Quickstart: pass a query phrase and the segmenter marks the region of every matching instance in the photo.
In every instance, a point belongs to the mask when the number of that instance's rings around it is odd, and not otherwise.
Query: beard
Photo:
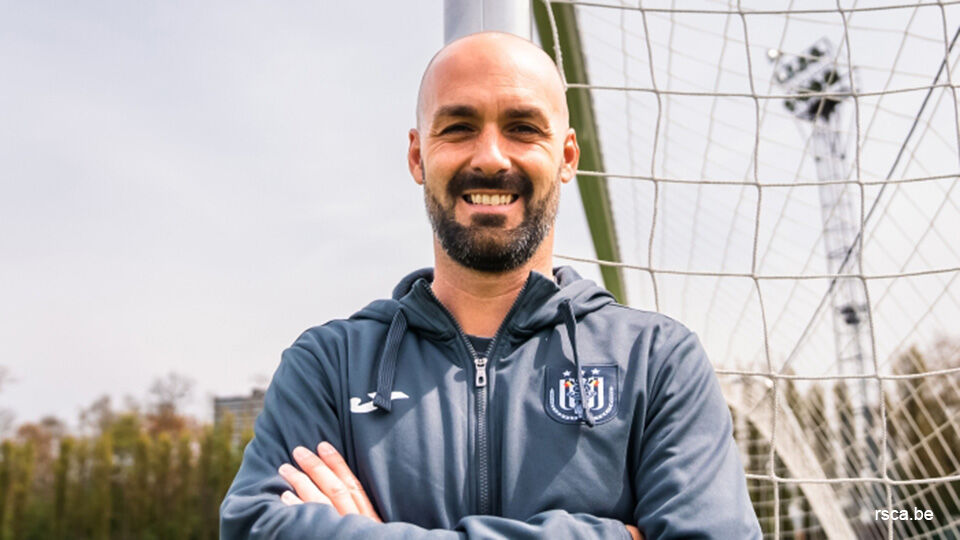
[[[488,273],[500,273],[516,269],[530,260],[554,224],[559,204],[559,182],[560,174],[558,169],[557,180],[551,183],[549,190],[541,200],[533,200],[533,184],[526,175],[513,171],[502,173],[492,177],[473,172],[461,172],[452,178],[446,188],[451,204],[446,208],[428,189],[424,189],[425,204],[432,227],[443,249],[454,261],[470,269]],[[465,226],[456,221],[455,210],[457,201],[469,189],[494,189],[518,194],[524,205],[524,218],[516,228],[503,229],[506,219],[505,215],[473,215],[470,226]]]

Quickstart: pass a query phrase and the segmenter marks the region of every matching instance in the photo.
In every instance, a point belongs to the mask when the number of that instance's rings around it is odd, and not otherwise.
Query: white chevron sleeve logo
[[[360,414],[369,413],[377,409],[377,407],[373,402],[372,398],[376,395],[376,392],[367,393],[371,400],[366,402],[361,402],[361,398],[354,397],[350,399],[350,411],[353,413],[358,413]],[[393,391],[390,396],[392,400],[405,399],[410,397],[403,392],[399,391]]]

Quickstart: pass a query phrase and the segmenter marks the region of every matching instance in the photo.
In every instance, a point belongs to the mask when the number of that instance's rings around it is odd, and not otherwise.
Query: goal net
[[[536,0],[534,10],[544,48],[560,51],[569,94],[582,93],[596,141],[595,169],[581,171],[577,182],[604,190],[605,212],[613,226],[603,234],[613,249],[561,254],[558,258],[600,265],[624,289],[622,301],[674,317],[698,333],[716,369],[731,410],[752,500],[767,538],[960,538],[960,187],[960,132],[958,112],[960,5],[957,1],[851,0],[689,0],[560,2]]]

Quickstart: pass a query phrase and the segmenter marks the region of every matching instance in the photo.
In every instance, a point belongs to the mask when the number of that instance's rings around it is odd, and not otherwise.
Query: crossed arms
[[[285,462],[279,469],[280,475],[289,483],[296,493],[286,490],[281,496],[281,501],[287,505],[300,505],[306,503],[316,503],[330,505],[342,516],[351,515],[364,516],[378,523],[382,521],[365,492],[362,485],[352,472],[346,462],[333,446],[327,442],[321,442],[317,448],[317,455],[301,445],[294,449],[293,456],[300,469]],[[632,540],[645,540],[636,526],[624,524]]]
[[[630,532],[621,521],[586,514],[555,510],[541,512],[522,521],[490,515],[469,515],[460,519],[449,529],[431,529],[400,521],[381,522],[366,494],[340,454],[325,452],[326,445],[317,448],[319,456],[305,449],[296,451],[295,459],[301,470],[289,465],[279,472],[278,465],[289,462],[292,449],[306,442],[324,438],[332,447],[344,450],[338,414],[338,393],[331,382],[339,379],[335,350],[336,336],[329,335],[325,327],[316,334],[307,333],[286,351],[265,396],[264,407],[256,422],[254,437],[245,450],[240,469],[220,508],[222,539],[298,539],[314,538],[408,540],[501,539],[532,540],[542,538],[620,539],[633,540]]]
[[[747,492],[743,471],[732,435],[732,423],[719,384],[696,338],[691,334],[672,341],[664,356],[670,357],[654,375],[641,418],[646,432],[631,458],[637,469],[629,472],[637,489],[633,528],[618,520],[559,510],[540,512],[522,521],[489,515],[472,515],[461,518],[451,529],[429,529],[405,522],[382,522],[353,472],[335,448],[344,449],[337,411],[338,395],[330,383],[339,379],[334,337],[321,331],[306,334],[286,351],[265,398],[265,406],[257,421],[254,440],[247,446],[239,472],[221,507],[221,538],[329,538],[347,539],[374,538],[414,540],[481,538],[533,539],[538,538],[640,538],[640,532],[651,540],[665,538],[762,538]],[[288,464],[278,471],[278,465],[290,461],[291,449],[320,437],[331,443],[318,445],[317,453],[297,448],[293,456],[300,469]]]

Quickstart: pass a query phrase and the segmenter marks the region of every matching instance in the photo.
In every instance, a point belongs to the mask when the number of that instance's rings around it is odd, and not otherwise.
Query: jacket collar
[[[545,326],[552,326],[562,322],[560,304],[566,299],[578,318],[613,301],[612,295],[589,280],[582,279],[572,268],[564,266],[553,269],[553,278],[532,270],[512,309],[512,316],[503,331],[522,334],[532,333]],[[394,288],[393,297],[405,313],[409,327],[441,339],[446,339],[457,335],[457,326],[430,289],[434,274],[433,268],[423,268],[408,275]]]

